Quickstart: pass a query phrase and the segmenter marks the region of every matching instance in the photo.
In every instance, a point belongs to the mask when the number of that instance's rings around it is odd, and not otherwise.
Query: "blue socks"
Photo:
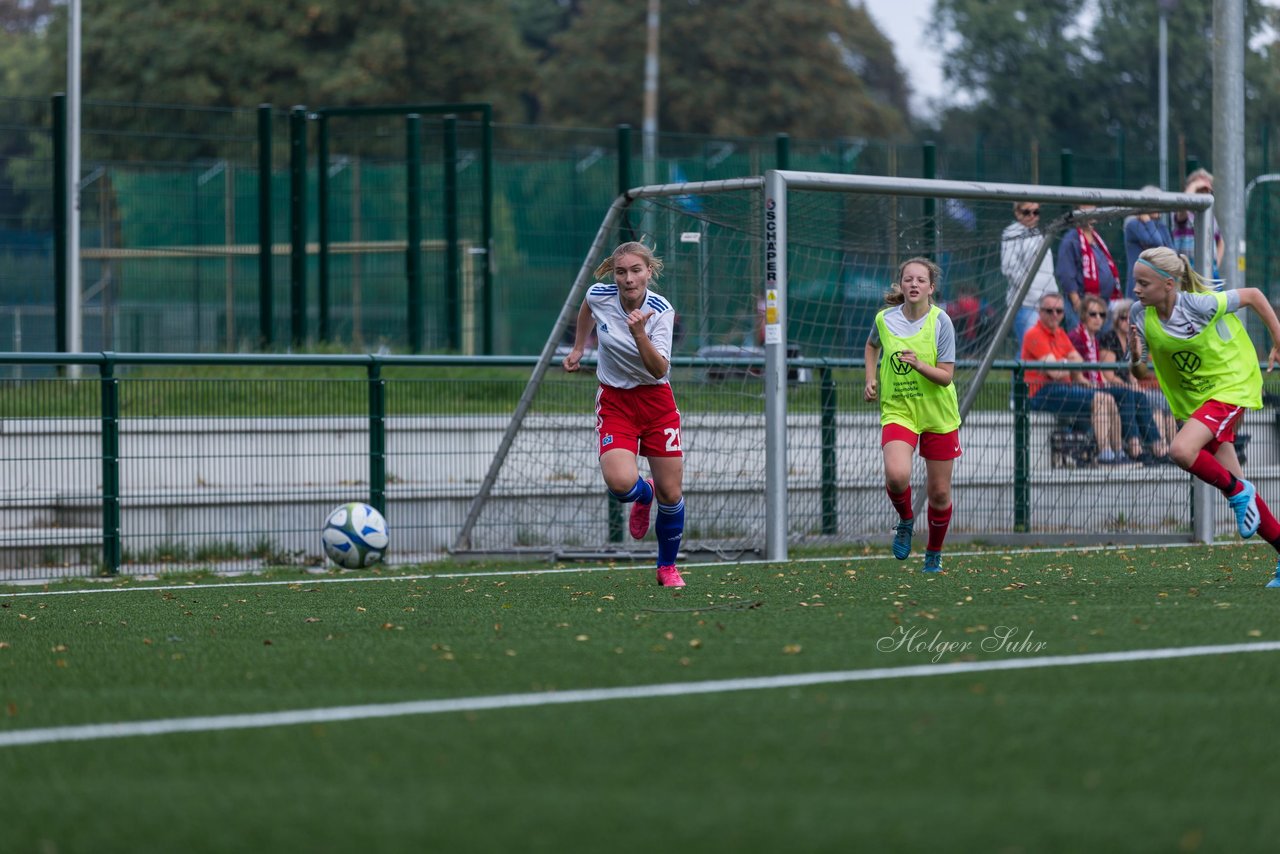
[[[655,533],[658,545],[657,566],[674,566],[681,543],[684,527],[685,504],[682,498],[674,506],[658,503],[655,524]]]
[[[623,503],[629,503],[637,501],[643,504],[650,504],[654,499],[654,495],[653,490],[647,480],[638,477],[637,481],[627,493],[622,494],[610,491],[610,494],[619,501]]]

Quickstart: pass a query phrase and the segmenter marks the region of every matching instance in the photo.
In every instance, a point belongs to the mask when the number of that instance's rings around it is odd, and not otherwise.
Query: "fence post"
[[[1060,153],[1060,163],[1061,185],[1069,187],[1074,186],[1073,153],[1070,148],[1063,148]]]
[[[290,282],[291,338],[294,347],[302,346],[306,337],[306,251],[307,221],[306,198],[306,107],[296,105],[290,113]]]
[[[370,505],[386,517],[386,447],[385,424],[386,415],[385,392],[385,381],[381,376],[381,363],[374,357],[367,368],[369,413],[369,461]]]
[[[493,189],[492,184],[493,154],[493,137],[491,107],[486,104],[483,113],[482,144],[482,241],[484,245],[484,264],[482,280],[482,300],[484,308],[483,331],[483,355],[493,355],[494,347],[494,305],[492,276],[496,261],[494,255],[492,216]]]
[[[443,172],[445,251],[445,287],[446,303],[445,318],[448,325],[448,340],[450,349],[457,354],[463,351],[462,321],[463,317],[459,279],[459,218],[457,170],[458,160],[457,115],[446,115],[443,119]]]
[[[67,283],[68,279],[67,256],[67,171],[66,94],[60,93],[52,96],[53,199],[54,261],[55,351],[62,353],[68,352],[67,317]]]
[[[836,446],[836,421],[837,403],[836,388],[830,367],[824,365],[820,370],[820,399],[821,421],[820,429],[821,459],[821,529],[823,534],[832,535],[838,532],[838,502]]]
[[[273,338],[273,270],[272,173],[272,106],[265,103],[258,106],[257,115],[258,147],[258,259],[259,332],[260,348],[270,348]]]
[[[1116,132],[1116,187],[1122,189],[1127,187],[1126,159],[1126,141],[1124,127],[1117,127]]]
[[[617,125],[616,132],[617,162],[618,169],[617,178],[617,191],[619,195],[626,192],[632,185],[632,128],[626,123]],[[622,241],[631,241],[635,239],[634,231],[630,223],[630,205],[623,210],[620,233]]]
[[[329,210],[330,201],[328,116],[321,113],[318,118],[317,162],[318,289],[318,341],[327,342],[331,335],[330,296],[330,243]]]
[[[121,562],[119,456],[119,410],[118,381],[114,376],[114,364],[109,356],[100,364],[101,418],[102,509],[103,539],[103,569],[108,574],[117,574]]]
[[[1271,253],[1270,249],[1271,239],[1271,207],[1265,191],[1261,199],[1262,267],[1261,286],[1270,298],[1274,297],[1274,290],[1271,285]],[[1261,157],[1259,175],[1270,174],[1269,159],[1269,125],[1264,123],[1260,129],[1260,139]],[[1246,221],[1249,213],[1246,209]]]
[[[776,168],[780,170],[786,170],[790,169],[790,138],[788,134],[784,133],[777,133],[775,140],[775,157],[777,166]]]
[[[1019,365],[1014,368],[1012,377],[1014,408],[1014,531],[1025,532],[1030,531],[1030,485],[1029,434],[1030,430],[1029,403],[1023,368]]]
[[[406,114],[406,185],[407,225],[406,272],[408,295],[408,340],[411,354],[419,354],[423,348],[423,328],[425,319],[421,254],[422,228],[421,179],[421,121],[420,114]]]

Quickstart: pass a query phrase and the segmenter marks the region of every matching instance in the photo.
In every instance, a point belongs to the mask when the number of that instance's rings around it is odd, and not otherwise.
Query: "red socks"
[[[928,526],[928,537],[926,549],[933,552],[941,551],[942,547],[952,516],[953,506],[949,505],[940,511],[930,505],[927,510]]]
[[[1191,474],[1226,494],[1226,490],[1232,485],[1233,476],[1216,459],[1213,455],[1202,449],[1188,470]]]
[[[909,486],[903,493],[895,494],[886,487],[886,491],[893,506],[902,521],[913,518],[911,490]]]

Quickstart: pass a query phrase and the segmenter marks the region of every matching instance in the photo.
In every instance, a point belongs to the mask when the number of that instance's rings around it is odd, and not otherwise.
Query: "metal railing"
[[[319,522],[333,505],[363,499],[385,513],[393,526],[393,560],[421,562],[447,555],[535,358],[369,355],[141,354],[8,354],[0,354],[0,368],[11,371],[0,404],[0,508],[0,577],[162,571],[187,567],[242,570],[269,565],[320,566]],[[1031,364],[998,360],[961,433],[965,454],[956,467],[954,539],[1060,541],[1191,540],[1189,476],[1172,466],[1094,466],[1076,461],[1055,468],[1050,446],[1059,426],[1051,414],[1031,413],[1021,375]],[[794,359],[789,424],[791,542],[840,549],[879,540],[885,517],[877,409],[862,402],[862,360]],[[592,446],[594,377],[560,374],[541,403],[538,442],[555,471],[516,473],[519,489],[500,496],[508,515],[483,523],[475,551],[566,556],[607,552],[625,559],[646,557],[653,547],[625,546],[616,511],[601,485]],[[749,465],[763,442],[757,359],[675,358],[675,386],[686,424],[686,487],[691,509],[686,553],[758,551],[760,474]],[[1264,484],[1280,476],[1274,442],[1260,441],[1273,426],[1274,412],[1251,413],[1250,478]],[[961,384],[974,363],[961,362],[956,376]]]

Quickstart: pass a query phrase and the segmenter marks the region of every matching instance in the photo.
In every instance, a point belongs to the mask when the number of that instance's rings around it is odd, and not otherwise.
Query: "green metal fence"
[[[304,571],[324,566],[318,533],[329,509],[361,499],[384,511],[391,527],[390,563],[424,563],[451,553],[535,359],[353,355],[91,354],[80,356],[0,353],[6,377],[1,404],[0,579],[201,569],[235,572],[282,565]],[[1064,425],[1026,409],[1017,362],[1000,362],[961,431],[965,454],[957,464],[952,540],[1063,542],[1190,540],[1190,477],[1171,466],[1097,466],[1056,445]],[[863,373],[857,362],[800,359],[791,392],[789,454],[796,476],[788,481],[791,544],[842,551],[882,542],[890,522],[878,460],[878,413],[861,399]],[[554,448],[554,471],[515,470],[514,487],[494,496],[504,512],[480,519],[471,550],[496,554],[652,560],[653,545],[624,539],[618,514],[600,482],[594,449],[593,376],[556,373],[539,396],[540,432],[525,439]],[[722,555],[730,533],[736,554],[763,549],[762,466],[725,452],[735,429],[763,429],[759,404],[725,376],[745,369],[740,363],[677,358],[673,383],[685,417],[687,558]],[[1247,472],[1266,494],[1280,481],[1275,411],[1248,415]]]
[[[421,115],[416,157],[408,157],[404,114],[332,117],[322,153],[317,127],[326,110],[190,108],[91,102],[83,106],[82,265],[85,351],[234,352],[302,346],[354,351],[385,347],[394,351],[531,354],[537,351],[604,213],[619,188],[644,182],[638,135],[612,130],[494,124],[487,144],[485,123],[467,115]],[[56,103],[44,98],[0,101],[0,258],[0,350],[57,351]],[[1010,182],[1136,187],[1157,181],[1157,161],[1124,150],[1067,152],[1048,144],[1011,149],[994,140],[941,141],[935,145],[893,141],[787,139],[787,156],[793,169]],[[740,139],[662,133],[652,174],[657,181],[705,180],[759,174],[779,163],[778,137]],[[1249,284],[1272,290],[1278,184],[1262,184],[1251,198],[1248,214]],[[1270,136],[1263,127],[1249,139],[1246,174],[1255,178],[1271,169]],[[422,281],[421,300],[411,305],[415,276]],[[489,187],[485,186],[486,149],[492,157]],[[485,245],[486,199],[492,246]]]

